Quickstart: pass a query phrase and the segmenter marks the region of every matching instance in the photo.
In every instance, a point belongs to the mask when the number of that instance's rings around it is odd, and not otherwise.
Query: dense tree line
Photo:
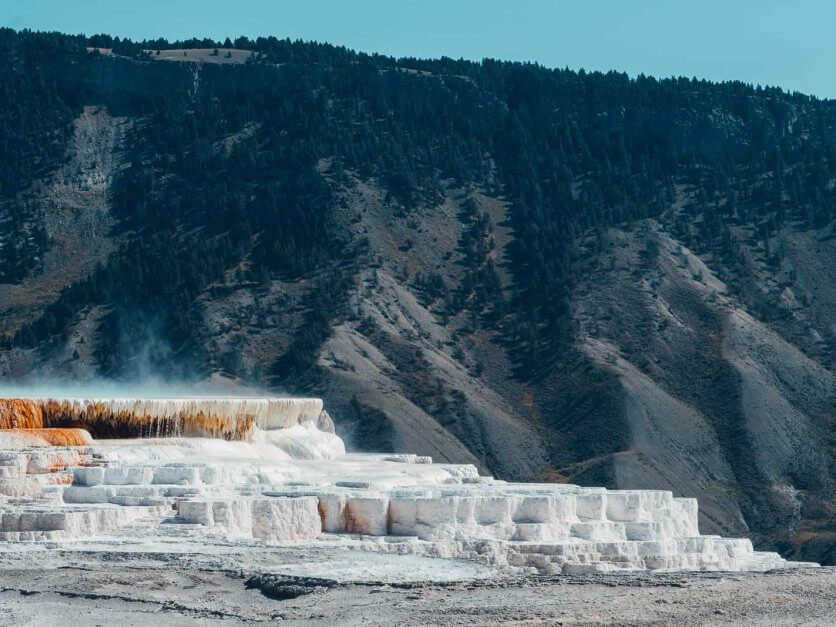
[[[0,44],[9,59],[0,69],[0,180],[4,230],[0,266],[7,280],[20,280],[29,269],[21,261],[49,244],[27,227],[26,209],[14,197],[61,160],[72,120],[84,104],[100,104],[141,120],[130,139],[129,166],[118,177],[112,204],[130,241],[88,280],[71,287],[43,317],[22,330],[13,341],[30,346],[63,332],[82,306],[98,302],[111,308],[99,347],[107,371],[119,371],[116,348],[152,322],[179,356],[207,363],[192,335],[196,296],[243,259],[250,279],[323,275],[349,280],[341,266],[353,249],[333,220],[333,198],[315,166],[321,157],[381,182],[404,210],[438,201],[444,181],[488,187],[509,199],[514,237],[507,260],[515,281],[509,302],[500,302],[495,268],[486,256],[490,226],[476,210],[465,216],[469,226],[462,245],[470,267],[465,286],[443,286],[433,277],[420,277],[432,296],[449,295],[453,307],[469,307],[507,341],[522,378],[545,372],[560,356],[572,331],[569,317],[574,239],[583,233],[642,218],[660,216],[679,197],[683,208],[674,219],[687,243],[735,257],[729,227],[747,223],[765,240],[789,220],[814,228],[832,222],[836,213],[834,103],[776,89],[681,78],[666,79],[548,69],[535,64],[404,59],[358,53],[340,47],[272,38],[134,42],[105,35],[82,37],[1,29]],[[197,47],[251,49],[259,54],[245,65],[155,63],[142,51]],[[313,312],[305,334],[278,366],[310,368],[303,354],[327,336],[327,321]],[[310,306],[336,316],[344,308],[331,300]],[[116,57],[87,52],[87,48],[112,48]]]

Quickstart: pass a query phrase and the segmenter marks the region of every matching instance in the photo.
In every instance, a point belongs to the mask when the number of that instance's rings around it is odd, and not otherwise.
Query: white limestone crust
[[[772,553],[754,552],[750,540],[699,535],[697,500],[674,497],[671,492],[658,490],[609,490],[558,484],[512,484],[480,476],[471,465],[433,464],[428,458],[411,455],[346,454],[341,439],[316,427],[323,405],[316,398],[300,413],[272,400],[254,400],[262,416],[251,442],[181,437],[99,441],[88,447],[34,447],[17,438],[0,438],[0,541],[60,541],[113,533],[129,524],[168,534],[198,534],[235,541],[274,543],[327,542],[363,550],[469,559],[507,571],[553,573],[622,572],[628,570],[764,570],[797,566]],[[154,411],[169,411],[155,400]],[[178,399],[176,412],[190,401]]]

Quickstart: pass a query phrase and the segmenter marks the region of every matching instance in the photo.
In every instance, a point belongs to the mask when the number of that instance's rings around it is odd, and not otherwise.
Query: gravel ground
[[[836,569],[828,568],[750,575],[744,574],[633,575],[469,580],[441,583],[406,581],[394,584],[344,581],[279,574],[264,561],[254,562],[245,556],[204,559],[196,555],[124,554],[84,552],[30,553],[0,555],[0,622],[4,625],[148,625],[271,622],[310,625],[367,625],[562,624],[815,625],[836,624]]]

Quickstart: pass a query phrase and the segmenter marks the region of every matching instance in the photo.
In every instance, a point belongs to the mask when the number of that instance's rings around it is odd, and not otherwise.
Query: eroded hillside
[[[0,271],[0,383],[104,377],[130,381],[151,376],[321,394],[350,448],[417,452],[441,461],[470,462],[499,477],[637,488],[662,488],[700,499],[703,533],[752,534],[759,544],[809,559],[833,562],[836,262],[834,219],[834,106],[829,102],[742,85],[557,72],[534,66],[371,57],[332,47],[275,40],[238,41],[230,58],[209,43],[161,45],[88,39],[2,32],[14,62],[3,70],[18,87],[3,110],[48,111],[28,124],[29,133],[10,133],[2,153],[17,175],[0,179]]]

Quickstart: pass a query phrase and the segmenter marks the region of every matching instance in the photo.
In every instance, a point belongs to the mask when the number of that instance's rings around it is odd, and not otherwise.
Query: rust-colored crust
[[[0,429],[23,429],[68,428],[84,429],[98,438],[129,437],[170,437],[177,436],[218,438],[228,440],[251,440],[256,420],[254,414],[238,413],[230,415],[200,411],[181,411],[177,415],[161,417],[128,410],[115,410],[103,401],[81,405],[49,399],[0,399]]]
[[[33,401],[25,399],[0,399],[0,429],[40,429],[44,427],[43,414],[40,406]]]
[[[7,430],[9,433],[22,435],[36,438],[51,446],[90,446],[94,443],[92,438],[87,430],[74,428],[55,428],[33,429],[26,428],[22,429],[11,429]]]

